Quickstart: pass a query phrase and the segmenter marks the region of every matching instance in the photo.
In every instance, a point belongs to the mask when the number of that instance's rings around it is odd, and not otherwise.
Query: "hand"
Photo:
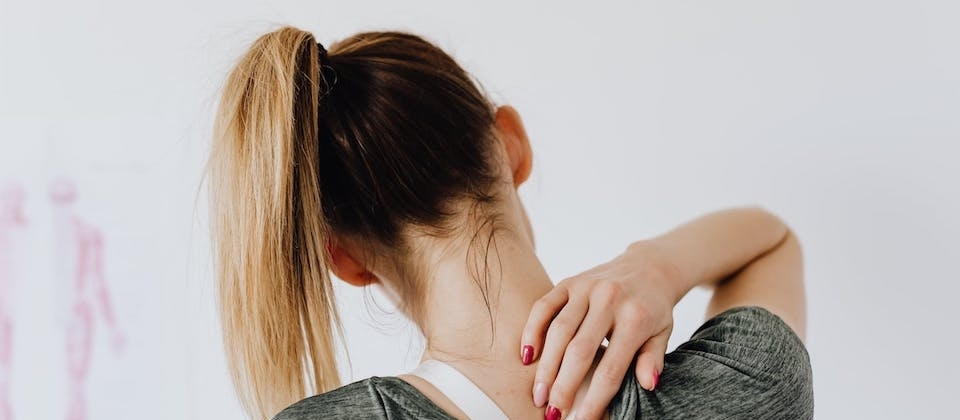
[[[578,389],[592,365],[604,339],[608,338],[609,344],[598,364],[586,394],[577,410],[578,418],[600,419],[614,395],[618,392],[627,369],[635,357],[636,361],[635,375],[640,385],[647,390],[653,390],[657,384],[673,323],[672,309],[684,293],[678,286],[679,270],[657,255],[655,248],[643,242],[630,247],[627,252],[611,261],[561,282],[551,291],[535,303],[523,332],[521,346],[521,360],[527,365],[538,359],[534,390],[534,403],[539,407],[546,403],[562,412],[569,412]],[[554,410],[548,407],[547,418],[560,418],[551,414]]]

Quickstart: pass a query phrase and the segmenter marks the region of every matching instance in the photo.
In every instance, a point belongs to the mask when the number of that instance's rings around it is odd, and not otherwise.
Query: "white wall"
[[[102,322],[96,326],[87,395],[89,419],[236,418],[240,415],[227,380],[217,329],[205,231],[203,195],[196,195],[218,87],[231,63],[254,38],[284,22],[311,30],[325,43],[364,29],[405,29],[430,37],[456,56],[501,101],[516,105],[525,118],[536,154],[534,177],[522,191],[532,217],[542,259],[556,281],[612,257],[632,240],[658,233],[697,214],[728,205],[757,203],[780,213],[799,234],[806,252],[809,305],[809,348],[814,366],[817,418],[946,418],[953,410],[958,378],[955,300],[960,287],[960,185],[960,54],[960,5],[952,1],[825,0],[805,1],[533,2],[357,1],[240,1],[89,2],[0,0],[0,183],[19,182],[28,194],[25,212],[30,224],[18,234],[16,283],[6,296],[15,302],[12,399],[17,419],[62,419],[68,404],[64,331],[55,316],[63,291],[53,268],[57,259],[48,186],[58,174],[74,179],[78,187],[77,214],[103,231],[106,278],[127,346],[115,355]],[[345,289],[341,295],[353,365],[343,370],[345,380],[398,373],[416,362],[418,341],[399,316],[379,313],[386,300]],[[674,347],[699,325],[706,296],[697,291],[678,306]]]

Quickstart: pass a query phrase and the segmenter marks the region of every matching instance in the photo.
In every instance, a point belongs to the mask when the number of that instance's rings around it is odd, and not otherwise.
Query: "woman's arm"
[[[760,208],[739,208],[715,212],[689,222],[653,239],[639,241],[628,247],[627,254],[634,254],[633,258],[641,259],[653,257],[675,271],[675,304],[695,286],[714,287],[714,292],[705,317],[710,318],[732,307],[751,305],[761,306],[781,317],[802,339],[805,335],[805,295],[803,283],[802,253],[796,236],[778,217]]]
[[[576,391],[593,361],[592,356],[604,337],[609,338],[609,345],[596,370],[586,396],[579,406],[578,417],[599,418],[619,388],[623,375],[635,357],[637,380],[648,390],[655,388],[672,328],[672,308],[687,292],[698,285],[716,288],[707,312],[708,318],[732,307],[746,305],[761,306],[780,316],[803,338],[805,307],[800,249],[795,237],[779,218],[764,210],[755,208],[737,208],[710,213],[655,238],[632,243],[625,253],[605,264],[565,280],[540,300],[531,313],[521,343],[543,349],[539,356],[536,383],[551,385],[535,389],[535,401],[539,406],[546,397],[543,388],[547,388],[549,404],[565,412],[571,407]]]

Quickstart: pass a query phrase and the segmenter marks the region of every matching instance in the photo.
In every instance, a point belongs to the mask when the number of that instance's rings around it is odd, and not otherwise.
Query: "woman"
[[[514,108],[493,106],[450,56],[417,36],[391,32],[358,34],[332,45],[329,52],[307,32],[287,26],[259,38],[229,75],[219,109],[210,164],[214,236],[226,347],[235,385],[248,413],[257,418],[295,419],[418,418],[422,419],[511,418],[594,418],[810,418],[812,407],[809,360],[799,336],[805,328],[800,250],[796,239],[777,217],[756,209],[735,209],[708,215],[655,239],[637,242],[612,262],[561,283],[555,290],[535,254],[532,230],[516,190],[531,173],[532,152],[521,120]],[[407,376],[370,378],[339,388],[333,333],[341,331],[329,271],[350,285],[380,287],[422,331],[427,343],[421,367]],[[706,322],[693,338],[664,359],[673,305],[697,284],[716,286]],[[599,352],[604,336],[610,337],[605,353]]]

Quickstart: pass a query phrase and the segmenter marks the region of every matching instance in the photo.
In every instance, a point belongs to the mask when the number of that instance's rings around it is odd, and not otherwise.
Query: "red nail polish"
[[[655,370],[653,374],[653,383],[651,389],[651,391],[655,389],[659,382],[660,377],[660,373],[659,372]]]
[[[560,418],[560,414],[561,414],[559,409],[551,405],[548,405],[545,412],[545,420],[559,420]]]
[[[533,347],[529,345],[525,345],[522,347],[521,356],[522,364],[527,365],[531,364],[533,360]]]

